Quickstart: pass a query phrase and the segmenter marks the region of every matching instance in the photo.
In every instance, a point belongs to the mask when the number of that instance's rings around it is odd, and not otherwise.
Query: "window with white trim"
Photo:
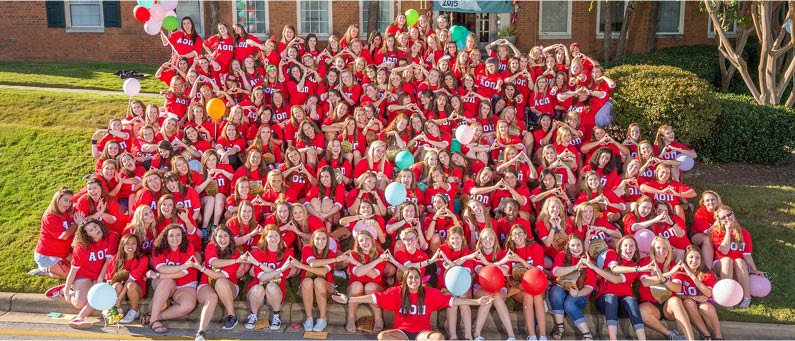
[[[196,31],[198,35],[204,37],[204,28],[203,3],[201,0],[181,0],[178,2],[178,6],[175,11],[179,20],[181,26],[181,20],[185,17],[190,17],[194,24]]]
[[[738,25],[736,21],[733,21],[733,23],[729,25],[728,29],[724,29],[724,32],[727,38],[732,38],[736,37],[737,27]],[[714,27],[712,22],[713,21],[708,18],[708,38],[714,38],[716,37]]]
[[[377,30],[383,34],[386,30],[390,23],[391,24],[394,18],[393,9],[393,1],[385,0],[377,0],[379,3],[379,8]],[[366,39],[369,34],[367,30],[369,23],[369,14],[370,4],[375,1],[367,0],[360,0],[360,34],[360,38]]]
[[[541,1],[539,4],[539,39],[571,39],[572,1]]]
[[[613,39],[618,39],[624,18],[624,12],[627,5],[627,1],[613,1],[612,22],[612,33],[611,35]],[[604,27],[605,13],[602,7],[602,1],[597,1],[597,12],[598,16],[597,31],[597,39],[604,39]]]
[[[235,2],[236,10],[234,15],[235,23],[239,24],[245,28],[247,33],[262,38],[266,38],[269,34],[269,28],[268,21],[269,13],[268,2],[265,0],[239,0]]]
[[[67,25],[68,30],[92,30],[103,31],[103,14],[101,1],[97,0],[81,0],[77,1],[67,1],[66,11]]]
[[[331,19],[332,15],[332,8],[330,0],[301,0],[297,9],[298,11],[298,35],[305,35],[311,33],[318,35],[330,35],[332,32],[332,23]]]
[[[678,0],[674,1],[660,1],[658,8],[657,27],[656,31],[657,35],[679,35],[684,34],[684,13],[685,1]]]

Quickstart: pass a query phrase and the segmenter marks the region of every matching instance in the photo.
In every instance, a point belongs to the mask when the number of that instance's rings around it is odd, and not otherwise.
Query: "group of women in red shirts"
[[[738,309],[750,306],[749,274],[760,274],[753,260],[751,237],[715,191],[704,191],[695,207],[690,201],[698,194],[682,182],[677,156],[698,157],[695,151],[677,141],[673,128],[664,124],[655,132],[643,132],[636,123],[628,127],[625,140],[616,140],[601,127],[610,123],[614,83],[597,61],[584,54],[577,43],[532,47],[526,54],[504,39],[490,43],[484,59],[473,34],[461,51],[451,39],[447,19],[421,16],[417,25],[409,26],[400,14],[384,33],[373,32],[364,40],[357,24],[321,43],[313,33],[300,37],[292,25],[285,26],[279,39],[260,40],[239,25],[218,24],[217,33],[202,40],[189,17],[182,18],[180,29],[161,39],[175,53],[155,74],[168,86],[161,104],[132,101],[127,113],[93,135],[91,148],[96,161],[95,173],[82,190],[58,189],[42,218],[42,229],[33,255],[39,268],[30,272],[67,281],[46,293],[50,296],[63,296],[81,312],[71,325],[85,328],[91,308],[86,302],[87,290],[98,281],[110,281],[119,293],[117,306],[128,300],[130,307],[121,322],[128,323],[140,316],[139,300],[153,290],[148,323],[157,334],[168,331],[162,321],[185,316],[199,305],[203,306],[197,338],[203,338],[219,301],[224,310],[223,329],[233,329],[238,323],[233,304],[235,297],[246,296],[250,309],[244,328],[255,328],[263,305],[271,308],[270,330],[281,329],[280,311],[290,278],[296,277],[307,318],[302,325],[306,331],[324,331],[329,297],[349,305],[345,329],[356,332],[356,305],[368,303],[373,311],[373,330],[385,338],[437,338],[428,320],[432,310],[447,309],[446,337],[458,338],[458,320],[467,339],[482,339],[481,331],[492,307],[510,339],[516,336],[505,300],[520,302],[528,339],[547,338],[545,310],[555,316],[550,336],[561,339],[565,314],[570,317],[584,339],[593,339],[581,309],[592,299],[606,318],[609,337],[616,340],[618,315],[629,317],[639,339],[644,339],[646,325],[672,338],[723,337],[710,293],[717,278],[735,278],[742,284],[745,297]],[[497,266],[508,279],[501,291],[486,291],[477,281],[462,297],[452,298],[443,283],[446,270],[461,265],[474,277],[488,265]],[[546,293],[533,296],[521,289],[522,273],[533,266],[544,271],[552,284]],[[383,190],[394,181],[407,189],[406,201],[392,206]],[[223,119],[210,119],[206,104],[217,97],[227,105]],[[647,253],[642,251],[633,235],[644,228],[656,235]],[[400,170],[394,158],[401,150],[410,152],[417,162]],[[467,125],[474,133],[469,143],[454,139],[456,129]],[[384,330],[382,310],[396,310],[394,329]],[[668,330],[662,319],[675,319],[679,330]],[[347,278],[347,288],[335,287],[334,276]],[[471,305],[479,305],[473,327]],[[640,288],[640,298],[632,294],[635,281]]]

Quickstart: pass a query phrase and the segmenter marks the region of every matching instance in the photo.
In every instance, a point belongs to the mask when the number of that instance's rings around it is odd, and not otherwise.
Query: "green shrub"
[[[660,49],[652,53],[641,53],[617,58],[610,62],[609,67],[624,65],[665,65],[678,67],[694,73],[700,78],[705,80],[710,84],[719,89],[721,82],[721,76],[719,66],[719,53],[716,46],[710,45],[693,45],[689,46],[679,46]],[[759,43],[755,39],[750,38],[742,54],[748,63],[752,78],[756,79],[756,65],[758,65]],[[740,75],[736,72],[730,83],[728,91],[733,93],[750,94]]]
[[[712,161],[719,162],[747,162],[778,165],[788,162],[793,156],[792,152],[795,148],[795,110],[784,106],[769,106],[757,105],[753,98],[749,96],[732,94],[718,94],[721,107],[721,112],[709,140],[697,150],[699,154]]]
[[[633,122],[639,123],[646,138],[652,139],[658,127],[664,124],[673,126],[679,140],[689,146],[696,148],[706,142],[712,133],[720,108],[715,92],[709,84],[692,73],[676,67],[667,66],[625,65],[608,69],[606,74],[619,84],[611,96],[614,102],[613,117],[613,126],[608,129],[614,137],[623,136],[627,126]]]

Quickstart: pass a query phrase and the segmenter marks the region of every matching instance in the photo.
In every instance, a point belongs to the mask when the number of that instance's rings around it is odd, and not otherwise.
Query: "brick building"
[[[142,24],[134,19],[132,11],[136,3],[131,1],[67,0],[63,1],[39,1],[5,2],[0,7],[0,60],[85,61],[109,61],[147,63],[159,63],[168,57],[170,50],[162,46],[159,38],[146,35]],[[330,34],[342,35],[349,24],[358,23],[365,37],[369,7],[373,0],[289,0],[283,1],[239,0],[219,2],[217,15],[221,23],[244,23],[250,32],[262,37],[275,36],[279,39],[283,25],[294,24],[300,34],[315,33],[322,39]],[[584,52],[595,57],[601,56],[603,47],[601,23],[602,1],[594,1],[593,10],[589,1],[554,1],[532,2],[520,1],[516,5],[517,46],[526,53],[532,45],[579,42]],[[677,1],[661,1],[658,12],[656,44],[658,48],[678,45],[713,44],[708,16],[699,10],[699,2]],[[411,1],[401,0],[391,1],[379,0],[379,26],[381,31],[400,13],[412,7],[423,14],[451,16],[454,24],[464,25],[484,42],[496,39],[498,30],[510,24],[511,13],[456,13],[433,10],[452,2],[457,4],[468,0]],[[650,5],[641,1],[637,6],[628,30],[627,54],[645,50]],[[210,31],[211,5],[209,0],[180,0],[176,15],[193,17],[203,37]],[[626,2],[616,1],[613,18],[616,23],[623,19],[622,10]],[[495,0],[503,7],[514,8],[509,1]],[[478,4],[486,1],[469,1]]]

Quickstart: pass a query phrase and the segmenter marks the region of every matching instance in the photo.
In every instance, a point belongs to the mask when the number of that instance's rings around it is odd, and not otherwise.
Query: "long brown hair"
[[[619,263],[619,264],[623,264],[625,261],[621,255],[621,246],[624,242],[629,241],[635,243],[636,248],[631,260],[633,263],[637,264],[640,258],[639,253],[638,244],[634,237],[628,234],[619,239],[616,245],[615,249]]]
[[[126,262],[131,259],[137,259],[141,258],[141,250],[140,246],[141,240],[134,234],[126,234],[120,239],[113,267],[116,273],[123,269]],[[131,238],[135,240],[136,249],[132,256],[128,256],[124,249],[126,244]]]
[[[412,310],[412,306],[409,294],[410,294],[410,290],[408,286],[408,280],[407,280],[409,272],[415,272],[417,276],[422,277],[421,273],[419,269],[414,267],[410,267],[405,270],[403,278],[403,282],[401,288],[401,304],[400,308],[397,313],[404,315],[409,315]],[[417,294],[416,310],[418,315],[419,314],[424,311],[424,297],[425,293],[424,290],[424,286],[421,282]]]
[[[369,231],[363,230],[357,232],[357,238],[354,239],[353,252],[359,256],[359,260],[363,262],[366,258],[365,256],[369,257],[369,261],[373,261],[378,255],[380,248],[376,240]],[[365,236],[371,240],[371,247],[369,252],[365,253],[358,241],[358,235],[362,235]]]
[[[180,231],[182,237],[181,242],[178,248],[179,252],[184,253],[188,251],[190,244],[185,232],[180,225],[176,224],[170,224],[158,235],[154,242],[153,251],[153,255],[158,255],[167,252],[170,248],[167,240],[168,233],[172,230],[176,229]]]
[[[225,225],[219,225],[213,232],[211,239],[211,243],[216,246],[217,254],[219,259],[226,259],[234,255],[235,249],[235,237],[230,228]],[[227,247],[221,248],[217,241],[217,236],[221,231],[228,234],[230,240]]]
[[[505,250],[515,250],[517,246],[512,237],[511,236],[514,230],[520,229],[520,230],[524,231],[525,235],[525,246],[530,246],[536,242],[530,237],[531,235],[522,225],[518,224],[513,224],[510,229],[507,237],[506,235]]]
[[[61,186],[54,194],[48,206],[44,212],[43,216],[46,216],[48,214],[52,214],[64,218],[68,215],[71,215],[73,211],[73,205],[68,208],[66,212],[61,212],[58,207],[58,203],[64,195],[73,195],[74,194],[72,190],[65,186]]]
[[[75,234],[73,242],[73,247],[78,245],[82,246],[87,247],[94,244],[95,242],[85,231],[86,227],[91,224],[96,224],[100,229],[102,233],[101,239],[106,239],[108,235],[109,231],[105,224],[98,220],[93,218],[84,221],[78,228]]]

